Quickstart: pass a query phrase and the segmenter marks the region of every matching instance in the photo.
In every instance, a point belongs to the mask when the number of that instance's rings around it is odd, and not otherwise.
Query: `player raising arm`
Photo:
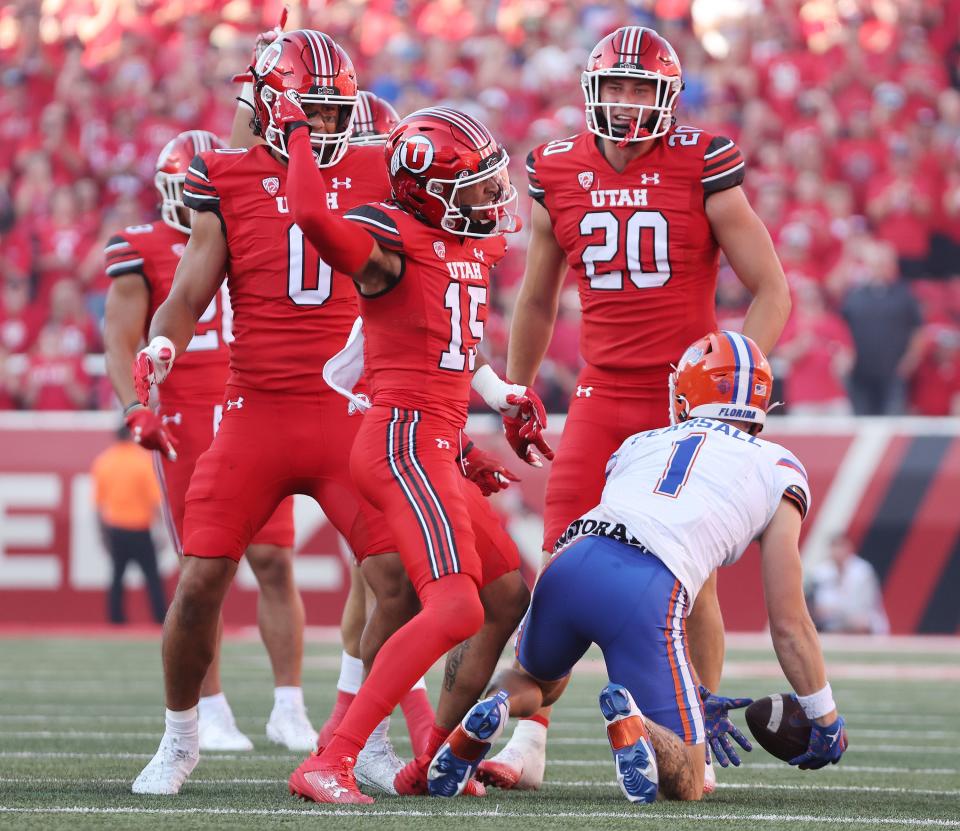
[[[556,554],[540,575],[517,644],[517,666],[497,676],[489,691],[497,694],[476,704],[431,763],[430,774],[454,796],[511,714],[524,716],[556,700],[569,678],[569,672],[593,642],[602,649],[610,682],[599,695],[620,788],[631,802],[653,802],[657,796],[696,801],[703,795],[705,726],[686,641],[685,621],[709,575],[718,567],[735,563],[758,536],[766,602],[776,656],[812,725],[807,751],[789,761],[805,769],[838,762],[848,743],[827,679],[820,644],[803,598],[798,538],[811,499],[806,474],[798,459],[779,445],[756,438],[764,423],[773,382],[768,362],[754,342],[736,332],[715,332],[689,346],[671,379],[671,426],[629,436],[605,466],[607,481],[599,504],[571,524],[558,541]]]

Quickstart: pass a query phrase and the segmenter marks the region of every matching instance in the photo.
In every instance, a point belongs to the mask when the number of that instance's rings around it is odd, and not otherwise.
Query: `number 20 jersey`
[[[693,599],[714,569],[737,562],[749,544],[764,531],[783,499],[790,500],[805,517],[811,501],[806,471],[796,457],[780,445],[753,437],[722,421],[698,417],[675,426],[635,434],[627,439],[607,463],[606,480],[600,504],[571,525],[558,543],[558,549],[584,535],[600,534],[647,546],[673,572]]]
[[[577,280],[582,312],[581,353],[589,365],[610,371],[647,371],[661,381],[691,341],[716,329],[715,296],[719,249],[704,212],[707,195],[742,184],[745,163],[735,142],[692,127],[673,127],[648,153],[631,161],[621,173],[610,166],[597,145],[601,140],[588,132],[539,146],[528,155],[529,194],[548,210],[556,238]]]
[[[286,195],[287,166],[276,159],[264,144],[249,149],[214,150],[201,153],[191,162],[184,190],[184,203],[193,210],[214,212],[220,220],[229,251],[226,268],[234,319],[230,358],[230,385],[271,392],[309,394],[336,394],[322,381],[322,365],[342,348],[358,312],[355,291],[350,278],[331,272],[290,216]],[[322,169],[328,191],[328,205],[337,213],[362,204],[390,197],[390,187],[381,147],[354,147],[334,166]]]

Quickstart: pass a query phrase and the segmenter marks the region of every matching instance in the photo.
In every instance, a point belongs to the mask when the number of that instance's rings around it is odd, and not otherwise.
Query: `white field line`
[[[960,790],[846,785],[811,785],[759,783],[730,783],[722,782],[717,784],[720,790],[826,791],[947,796],[960,796]],[[77,778],[51,777],[0,777],[0,784],[105,785],[130,784],[132,778]],[[193,786],[250,785],[286,785],[286,779],[276,778],[189,778],[188,783]],[[580,788],[604,786],[617,787],[617,781],[582,780],[564,781],[546,780],[543,787],[571,787]]]
[[[38,751],[0,751],[0,758],[17,759],[93,759],[116,760],[142,760],[152,758],[153,754],[126,752]],[[886,766],[854,765],[845,763],[829,770],[831,776],[843,773],[881,773],[960,776],[960,768],[912,768],[900,766]],[[295,753],[282,754],[228,753],[207,752],[202,754],[201,763],[212,764],[223,762],[295,762],[303,756]],[[548,767],[612,767],[612,760],[604,759],[548,759]],[[793,770],[784,763],[775,763],[748,762],[743,766],[752,770]]]
[[[0,813],[35,814],[125,815],[238,816],[309,816],[317,820],[328,817],[416,817],[483,818],[500,820],[520,818],[581,819],[607,818],[629,820],[640,822],[674,822],[681,820],[735,822],[786,822],[807,825],[850,825],[905,827],[960,828],[960,820],[855,816],[817,816],[769,813],[763,814],[724,814],[701,811],[665,812],[640,808],[634,811],[584,812],[535,812],[501,811],[498,805],[493,811],[462,810],[438,811],[372,808],[351,810],[328,808],[282,809],[95,807],[74,806],[18,807],[0,806]]]
[[[884,725],[890,725],[893,712],[878,712],[874,709],[864,710],[851,706],[851,696],[845,692],[843,703],[843,714],[848,723],[854,720],[858,723],[869,722],[877,722]],[[574,720],[590,720],[604,724],[598,707],[565,707],[562,703],[556,706],[551,722],[551,728],[567,719]],[[945,723],[954,726],[960,723],[960,714],[896,714],[894,719],[897,724],[925,725]]]
[[[82,740],[107,741],[119,739],[145,740],[158,739],[161,731],[141,732],[115,732],[60,730],[55,731],[37,730],[39,731],[0,731],[0,740],[16,738],[21,739],[54,740]],[[893,744],[878,744],[874,745],[854,744],[846,751],[888,753],[923,753],[956,755],[957,751],[955,747],[939,747]],[[608,747],[608,740],[600,737],[552,737],[549,742],[553,745],[596,746]],[[391,740],[398,744],[409,744],[409,737],[400,735]]]

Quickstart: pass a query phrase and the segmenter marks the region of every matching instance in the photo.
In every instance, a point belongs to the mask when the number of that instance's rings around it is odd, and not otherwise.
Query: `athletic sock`
[[[198,723],[198,707],[193,707],[183,711],[174,711],[166,708],[165,715],[165,733],[170,736],[189,741],[192,739],[197,745],[199,744]]]
[[[536,748],[541,748],[545,749],[547,732],[547,726],[543,723],[544,719],[540,716],[536,716],[531,718],[525,718],[518,721],[511,739],[511,743],[520,742]]]
[[[362,660],[342,651],[341,656],[341,668],[337,686],[337,695],[331,712],[318,734],[318,747],[322,748],[330,742],[336,729],[338,728],[361,686],[363,679],[363,667]]]
[[[421,676],[452,647],[475,634],[483,623],[483,610],[473,578],[463,574],[452,574],[427,584],[420,593],[422,608],[415,616],[389,638],[376,657],[370,674],[322,755],[324,762],[331,762],[344,755],[356,756],[375,726],[388,715]]]
[[[443,744],[452,731],[434,723],[430,729],[427,742],[422,752],[429,755],[431,759]],[[415,754],[416,757],[421,754]]]
[[[400,706],[404,716],[411,742],[413,756],[417,757],[426,751],[428,737],[434,721],[435,715],[424,685],[420,686],[423,681],[422,677],[419,683],[404,695],[400,702]]]
[[[302,687],[294,686],[278,686],[274,688],[274,706],[298,709],[304,709],[304,700]]]

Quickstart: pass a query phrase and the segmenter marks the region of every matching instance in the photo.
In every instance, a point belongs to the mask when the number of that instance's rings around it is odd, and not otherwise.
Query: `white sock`
[[[343,651],[341,655],[341,669],[337,687],[339,691],[355,695],[360,689],[363,679],[363,664],[361,659],[354,657]]]
[[[289,707],[299,709],[304,709],[304,700],[302,687],[294,686],[277,686],[274,690],[274,698],[275,706],[282,707]]]
[[[520,719],[515,727],[511,742],[522,742],[535,747],[545,747],[547,732],[547,728],[540,723],[532,720],[524,719]]]
[[[412,690],[421,689],[425,690],[427,689],[426,685],[425,676],[423,676],[413,685]]]
[[[193,707],[183,711],[174,711],[166,708],[165,715],[165,733],[178,738],[192,739],[197,743],[199,742],[198,725],[198,707]]]
[[[386,744],[390,721],[389,715],[381,721],[374,729],[367,740],[365,747],[371,750],[381,749]]]
[[[224,693],[222,691],[214,695],[202,697],[199,700],[197,709],[200,719],[204,718],[208,719],[219,716],[222,717],[227,716],[232,718],[232,711]]]

